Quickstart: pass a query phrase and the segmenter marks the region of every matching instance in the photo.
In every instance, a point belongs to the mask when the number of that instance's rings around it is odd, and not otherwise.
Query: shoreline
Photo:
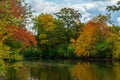
[[[56,60],[61,61],[65,60],[78,61],[86,61],[93,62],[96,61],[94,62],[99,61],[120,61],[120,59],[107,58],[103,58],[93,57],[95,58],[91,57],[87,58],[79,57],[67,58],[69,57],[58,57],[54,58],[46,57],[48,58],[35,57],[27,57],[22,60],[25,60],[31,61],[38,60],[36,61],[43,60],[41,61],[48,60]]]

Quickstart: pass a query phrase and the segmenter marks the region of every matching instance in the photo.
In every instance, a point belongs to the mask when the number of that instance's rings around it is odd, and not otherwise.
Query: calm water
[[[120,63],[118,62],[87,62],[68,61],[43,61],[45,62],[39,61],[34,61],[32,62],[26,61],[22,62],[19,62],[11,64],[7,64],[8,66],[6,74],[6,80],[120,80]]]

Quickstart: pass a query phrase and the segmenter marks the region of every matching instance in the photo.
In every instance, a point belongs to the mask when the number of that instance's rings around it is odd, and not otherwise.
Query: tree
[[[96,48],[96,44],[99,43],[100,43],[106,39],[109,35],[109,33],[107,25],[99,21],[98,22],[90,21],[85,25],[84,29],[83,27],[83,32],[81,32],[81,33],[77,40],[75,42],[73,39],[73,44],[74,42],[73,46],[75,47],[75,53],[77,56],[81,56],[86,57],[92,56]]]
[[[78,11],[71,8],[64,8],[60,10],[61,11],[54,14],[59,18],[57,19],[59,19],[63,21],[65,25],[66,28],[70,28],[74,26],[75,24],[80,23],[79,17],[80,19],[81,15]]]
[[[42,14],[38,16],[39,17],[34,18],[34,25],[33,29],[34,29],[37,35],[36,35],[38,43],[37,45],[40,49],[40,47],[44,47],[45,49],[46,45],[48,46],[51,45],[51,41],[53,41],[51,39],[52,35],[51,37],[51,32],[53,32],[55,28],[54,21],[55,23],[55,19],[51,16],[53,15],[47,14]]]
[[[12,22],[12,20],[10,20],[11,24],[17,24],[19,26],[25,27],[26,23],[28,19],[28,17],[31,17],[32,16],[30,6],[27,5],[24,1],[25,0],[1,0],[0,3],[1,7],[0,5],[0,11],[4,17],[10,18],[10,17],[16,22]]]
[[[82,27],[79,17],[80,19],[81,15],[78,11],[71,8],[64,8],[62,9],[58,12],[54,14],[56,15],[58,19],[62,21],[64,25],[66,33],[67,33],[66,36],[68,37],[67,41],[70,41],[71,38],[77,38],[77,34],[78,36],[80,29],[79,31],[79,27]]]
[[[114,25],[111,27],[110,28],[112,32],[111,36],[109,37],[108,41],[110,41],[112,48],[112,49],[113,53],[112,51],[113,58],[115,58],[119,59],[120,57],[120,46],[119,48],[120,42],[120,27],[118,26],[114,26]],[[115,5],[109,6],[108,5],[106,9],[108,10],[108,12],[113,11],[113,12],[118,11],[120,10],[120,1],[118,1]]]
[[[110,28],[110,29],[112,32],[109,38],[108,39],[109,42],[111,43],[112,51],[113,58],[118,59],[120,58],[120,45],[119,47],[120,43],[120,27],[118,26],[113,26],[111,27]]]
[[[3,53],[3,56],[5,56],[5,58],[8,58],[10,55],[8,55],[6,56],[6,54],[12,53],[13,50],[13,46],[16,45],[18,46],[18,44],[20,44],[21,42],[24,43],[26,41],[31,38],[28,38],[28,35],[29,35],[29,37],[30,37],[30,35],[33,36],[26,31],[24,31],[24,30],[18,27],[25,27],[25,25],[22,25],[22,24],[25,24],[24,22],[26,21],[26,16],[28,16],[30,14],[28,13],[29,11],[28,10],[29,10],[28,7],[26,7],[26,5],[25,5],[23,0],[0,0],[0,52]],[[19,34],[19,37],[24,37],[24,41],[23,38],[19,38],[20,40],[17,39],[16,38],[13,38],[13,34],[15,36],[16,34]],[[18,49],[24,46],[23,45],[20,47],[19,48],[18,47],[14,47],[14,48],[18,48]],[[20,32],[17,32],[17,31],[22,31],[21,35]],[[24,35],[27,35],[27,36],[20,36],[24,34]],[[27,40],[25,40],[25,37],[28,38]],[[11,27],[11,25],[15,27]],[[16,34],[13,33],[16,32]],[[22,34],[22,33],[24,33]],[[11,43],[9,44],[9,43]],[[11,28],[11,29],[10,29]],[[17,36],[18,37],[18,36]],[[22,39],[22,40],[21,40]],[[31,41],[32,42],[32,41]],[[17,44],[16,44],[17,43]],[[15,53],[16,53],[16,52]]]
[[[109,11],[107,12],[114,11],[112,12],[119,11],[120,9],[120,2],[119,0],[116,4],[111,6],[107,6],[107,8],[105,8]]]
[[[13,41],[19,41],[17,42],[20,43],[21,43],[25,46],[20,46],[24,48],[31,45],[36,46],[37,43],[35,38],[34,35],[31,34],[31,33],[24,29],[20,27],[17,28],[17,27],[11,25],[11,26],[8,27],[8,33],[12,35],[10,36],[11,38],[10,38],[7,40],[5,40],[9,43],[5,43],[5,44],[10,46],[14,48],[16,48],[16,46],[14,46],[14,45],[15,42]],[[11,43],[13,42],[14,43],[13,44],[9,44]],[[13,40],[12,42],[12,40],[13,38]],[[9,41],[10,39],[11,41]],[[18,46],[18,45],[17,44],[17,46]]]

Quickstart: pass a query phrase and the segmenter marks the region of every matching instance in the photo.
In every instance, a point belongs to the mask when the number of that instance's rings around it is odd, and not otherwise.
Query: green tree
[[[67,50],[72,50],[69,46],[69,42],[67,37],[69,37],[65,34],[69,34],[66,31],[65,26],[64,28],[64,23],[60,20],[53,18],[52,15],[48,14],[40,14],[39,16],[34,19],[34,25],[33,29],[34,29],[36,33],[36,37],[38,42],[37,46],[39,50],[39,51],[43,51],[38,55],[46,56],[45,57],[49,56],[47,57],[58,57],[65,56],[69,56],[69,52],[71,56],[72,53],[69,51]]]
[[[78,11],[71,8],[64,8],[59,11],[60,12],[55,13],[55,14],[59,20],[61,20],[63,23],[67,34],[66,34],[68,39],[66,40],[69,41],[70,41],[70,38],[77,38],[78,33],[79,35],[79,30],[81,26],[82,26],[79,17],[80,19],[81,15]]]
[[[53,31],[55,27],[54,23],[55,19],[51,16],[53,15],[47,14],[42,14],[40,15],[34,19],[34,27],[33,28],[37,34],[37,36],[36,36],[38,40],[38,46],[42,47],[46,47],[43,45],[49,45],[50,43],[50,38],[51,36],[50,35],[52,31]]]
[[[120,45],[119,47],[120,43],[120,27],[118,26],[113,26],[111,27],[110,28],[111,32],[112,32],[110,37],[108,39],[109,42],[111,43],[112,51],[113,58],[118,59],[120,58]]]
[[[107,6],[107,8],[105,8],[109,11],[107,12],[114,11],[112,12],[119,11],[120,9],[120,2],[119,0],[116,4],[111,6]]]
[[[53,19],[53,16],[49,14],[40,14],[40,15],[34,18],[33,21],[34,23],[33,30],[35,30],[37,42],[37,47],[41,52],[42,50],[43,55],[48,55],[49,57],[49,53],[47,52],[50,47],[52,46],[55,41],[54,38],[53,34],[55,27],[55,23],[54,25],[55,19],[54,17]],[[45,50],[46,52],[44,52]]]
[[[78,11],[71,8],[64,8],[60,10],[61,11],[54,14],[59,18],[57,19],[59,19],[63,21],[65,25],[65,27],[70,28],[71,28],[76,24],[80,22],[79,17],[80,19],[81,15]]]

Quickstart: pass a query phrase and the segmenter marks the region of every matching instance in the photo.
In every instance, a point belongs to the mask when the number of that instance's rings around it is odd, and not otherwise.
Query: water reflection
[[[62,62],[57,62],[53,61],[55,62],[22,62],[11,64],[9,64],[7,70],[6,75],[6,77],[7,75],[6,80],[120,80],[120,75],[119,77],[120,71],[120,63],[118,62],[77,62],[77,63],[72,61],[68,62],[69,61],[65,62],[64,61]]]
[[[113,64],[109,63],[100,62],[96,63],[92,63],[86,62],[87,63],[83,62],[85,63],[79,63],[73,67],[72,73],[71,71],[73,77],[77,80],[114,80],[112,76],[111,78],[112,75],[111,72],[112,68],[111,65]]]
[[[86,62],[88,63],[79,63],[74,66],[72,70],[71,74],[74,78],[76,80],[96,80],[97,79],[95,75],[94,71],[90,63]]]
[[[40,64],[30,67],[30,70],[31,78],[35,80],[71,80],[70,73],[68,69],[68,67],[64,66],[60,67],[62,66],[56,66],[48,65],[50,66],[46,65],[42,65],[42,66]]]

